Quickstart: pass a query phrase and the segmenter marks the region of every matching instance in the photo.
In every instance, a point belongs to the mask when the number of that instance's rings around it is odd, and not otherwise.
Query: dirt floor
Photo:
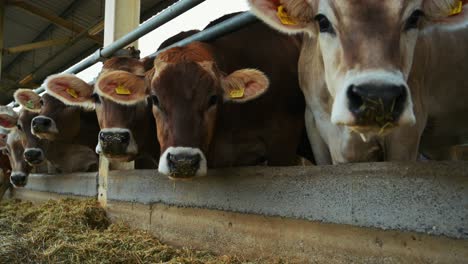
[[[233,256],[216,256],[207,252],[198,251],[185,248],[175,248],[161,243],[158,239],[143,231],[131,229],[123,223],[110,223],[103,209],[99,207],[95,200],[81,200],[65,199],[36,205],[29,202],[22,202],[15,199],[0,203],[0,263],[140,263],[268,263],[261,260],[249,261]],[[278,259],[277,263],[284,263]]]

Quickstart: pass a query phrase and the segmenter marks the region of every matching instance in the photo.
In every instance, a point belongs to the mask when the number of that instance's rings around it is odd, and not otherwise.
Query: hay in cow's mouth
[[[52,201],[39,205],[34,205],[30,202],[8,201],[0,205],[0,258],[3,263],[138,263],[241,263],[240,258],[227,256],[215,256],[206,252],[175,248],[165,245],[146,232],[137,230],[132,230],[126,225],[122,223],[111,223],[107,217],[105,211],[99,207],[95,200],[78,200],[67,199],[56,201]]]
[[[396,102],[396,99],[393,100],[392,104],[389,109],[385,109],[385,105],[381,99],[377,100],[373,100],[368,98],[363,101],[361,106],[359,107],[358,112],[359,113],[357,123],[361,126],[373,126],[379,128],[378,134],[381,135],[387,130],[395,126],[395,120],[393,114]]]

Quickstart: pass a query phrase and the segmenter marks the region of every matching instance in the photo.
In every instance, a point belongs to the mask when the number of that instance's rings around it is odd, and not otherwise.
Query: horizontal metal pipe
[[[179,46],[183,46],[195,41],[205,41],[212,40],[235,31],[259,20],[253,15],[249,12],[245,12],[235,16],[211,27],[193,35],[171,45],[159,51],[152,53],[147,57],[156,57],[160,53],[170,48]]]
[[[121,49],[155,29],[168,22],[187,11],[205,1],[206,0],[180,0],[166,9],[156,16],[148,20],[137,28],[111,44],[103,48],[98,50],[91,56],[63,72],[64,73],[77,73],[82,71],[99,62],[102,57],[109,57],[118,50]],[[45,89],[42,86],[33,90],[37,93],[42,93]],[[16,102],[12,102],[7,106],[14,106]]]

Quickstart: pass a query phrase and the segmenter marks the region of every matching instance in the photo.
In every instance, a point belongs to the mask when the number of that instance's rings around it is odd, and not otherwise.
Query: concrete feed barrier
[[[154,171],[110,171],[107,180],[107,208],[111,218],[124,220],[134,227],[148,230],[170,244],[205,249],[221,254],[235,254],[252,258],[278,256],[302,262],[358,263],[387,261],[392,262],[431,263],[461,263],[468,258],[468,162],[423,162],[417,163],[370,163],[312,167],[258,167],[211,170],[208,177],[185,181],[172,181]],[[64,175],[31,175],[27,188],[16,190],[15,195],[19,198],[42,201],[50,197],[55,199],[63,195],[97,197],[98,191],[96,172]]]

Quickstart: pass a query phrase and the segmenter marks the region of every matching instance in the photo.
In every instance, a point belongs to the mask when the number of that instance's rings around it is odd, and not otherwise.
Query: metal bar
[[[88,68],[101,60],[102,57],[109,57],[115,52],[150,32],[160,26],[166,23],[185,12],[205,1],[206,0],[181,0],[163,11],[158,15],[145,22],[136,29],[113,43],[103,48],[98,50],[89,58],[77,64],[62,73],[78,73]],[[46,89],[42,86],[34,90],[37,94],[42,92]],[[11,102],[8,106],[14,106],[16,102]]]
[[[179,46],[183,46],[195,41],[205,41],[212,40],[235,31],[259,20],[253,15],[249,12],[244,13],[240,14],[233,17],[209,28],[202,31],[182,40],[171,45],[161,50],[151,54],[147,57],[154,58],[158,54],[170,48]]]
[[[182,0],[169,7],[158,15],[152,18],[141,25],[137,29],[133,31],[106,47],[101,50],[101,56],[105,58],[110,57],[113,53],[157,28],[173,19],[183,13],[201,3],[206,0]]]
[[[79,33],[85,30],[84,28],[78,25],[49,12],[48,11],[38,7],[26,2],[20,1],[12,1],[9,3],[32,14],[38,16],[55,24],[61,27],[76,33]],[[91,39],[99,44],[102,44],[103,40],[100,36],[91,35],[87,34],[86,37]]]
[[[15,53],[19,53],[32,50],[54,46],[61,45],[65,44],[69,42],[74,38],[71,37],[65,37],[61,38],[51,39],[48,40],[29,43],[12,47],[4,48],[4,52],[9,53],[7,54]]]
[[[152,18],[133,31],[109,45],[95,52],[94,55],[63,72],[65,73],[77,73],[95,64],[103,58],[107,58],[120,49],[150,32],[155,29],[199,4],[206,0],[182,0],[166,9],[158,15]],[[36,89],[40,92],[44,91],[44,87]]]

